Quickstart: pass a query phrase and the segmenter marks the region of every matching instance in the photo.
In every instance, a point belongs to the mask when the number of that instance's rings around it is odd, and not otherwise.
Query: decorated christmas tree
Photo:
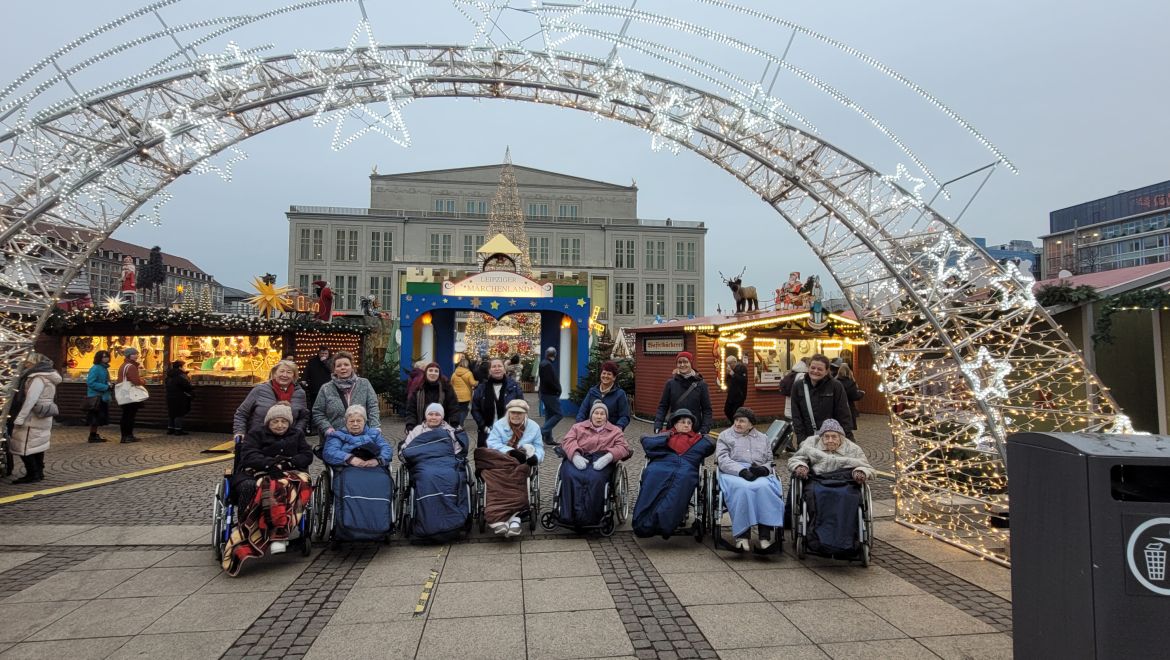
[[[531,265],[528,249],[528,239],[526,234],[524,213],[522,208],[514,169],[512,165],[509,148],[506,152],[496,193],[492,201],[486,236],[490,238],[502,233],[521,251],[517,258],[517,272],[524,275],[530,275]]]
[[[198,304],[198,311],[210,312],[213,311],[213,305],[210,288],[205,284],[201,287]]]

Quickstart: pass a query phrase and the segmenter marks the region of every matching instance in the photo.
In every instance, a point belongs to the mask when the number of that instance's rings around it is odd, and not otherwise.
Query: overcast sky
[[[1170,178],[1166,64],[1170,61],[1170,3],[1156,1],[1101,3],[1041,1],[952,2],[900,1],[778,3],[741,1],[855,46],[900,71],[960,113],[1017,165],[1019,176],[999,168],[959,224],[967,233],[998,243],[1046,234],[1050,210]],[[262,134],[241,145],[250,156],[227,185],[214,176],[187,176],[172,186],[161,229],[146,223],[117,230],[115,237],[186,256],[225,284],[246,289],[255,273],[286,273],[288,204],[366,207],[371,167],[383,173],[495,164],[510,144],[515,163],[620,184],[638,181],[640,216],[707,221],[707,312],[730,300],[715,274],[747,265],[746,282],[771,291],[792,270],[826,273],[809,250],[769,207],[729,175],[691,153],[651,152],[648,134],[582,113],[518,103],[463,100],[424,100],[404,109],[414,146],[405,150],[379,136],[368,136],[336,154],[329,146],[333,126],[315,128],[307,121]],[[878,114],[921,155],[942,181],[995,161],[973,139],[912,94],[859,63],[808,38],[796,38],[787,60],[821,77]],[[146,0],[27,2],[5,2],[0,81],[7,83],[57,46],[144,4]],[[780,77],[774,91],[805,114],[825,139],[884,172],[909,161],[863,121],[791,77]],[[467,43],[475,29],[444,0],[367,1],[376,34],[381,43]],[[244,46],[271,43],[270,56],[298,49],[345,46],[360,15],[356,5],[343,4],[249,29],[234,37]],[[789,40],[790,31],[736,18],[689,0],[642,0],[637,9],[660,10],[727,32],[780,54]],[[679,34],[634,26],[630,34],[676,44],[755,81],[764,73],[763,61]],[[162,11],[168,24],[282,6],[270,1],[191,0]],[[84,84],[132,73],[138,58],[119,58]],[[941,211],[951,217],[966,203],[978,181],[969,181]],[[518,33],[535,24],[519,13],[505,18],[505,27]],[[116,36],[127,40],[158,26],[143,21]],[[666,68],[627,54],[629,64],[668,73]],[[205,50],[218,53],[226,39]],[[596,53],[582,40],[579,50]]]

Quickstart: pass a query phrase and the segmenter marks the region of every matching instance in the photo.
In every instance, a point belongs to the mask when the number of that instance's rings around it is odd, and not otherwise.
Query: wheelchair
[[[238,521],[240,506],[231,487],[231,479],[234,472],[238,467],[240,441],[234,441],[232,465],[223,470],[223,474],[214,491],[212,509],[212,545],[216,561],[222,561],[225,547]],[[312,532],[316,517],[312,499],[318,496],[314,488],[311,499],[302,516],[298,526],[299,537],[289,540],[289,546],[299,546],[302,556],[308,556],[312,550]]]
[[[554,483],[554,493],[550,510],[541,515],[540,522],[543,529],[550,531],[560,526],[579,532],[596,529],[602,536],[611,537],[618,526],[624,523],[628,519],[630,506],[629,502],[627,473],[623,462],[618,462],[605,486],[603,510],[600,524],[588,526],[563,525],[560,520],[560,498],[562,486],[560,469],[558,469]],[[553,450],[562,459],[562,466],[569,462],[562,447],[558,445]]]
[[[704,539],[710,524],[710,508],[708,490],[708,482],[712,477],[706,467],[700,467],[700,480],[693,491],[688,502],[688,514],[671,536],[689,534],[693,536],[695,541],[701,543]],[[647,468],[644,464],[639,473],[639,484],[641,485]]]
[[[342,466],[335,466],[325,463],[322,457],[323,442],[312,450],[322,462],[324,469],[315,481],[309,508],[312,512],[311,537],[318,542],[328,543],[335,549],[341,541],[336,536],[336,512],[333,489],[333,484],[337,471],[346,469]],[[396,483],[392,483],[390,495],[391,509],[391,527],[382,539],[384,544],[389,545],[398,518],[396,505],[398,498]],[[391,469],[386,467],[387,473]]]
[[[744,552],[726,539],[724,527],[729,535],[732,526],[723,524],[723,518],[726,514],[730,524],[730,516],[723,498],[719,482],[719,469],[715,466],[706,482],[706,498],[708,509],[710,513],[710,529],[715,548],[738,553]],[[783,544],[783,530],[776,527],[773,531],[773,544],[766,549],[754,551],[755,554],[764,555],[776,554],[782,550]],[[775,466],[771,463],[770,467],[775,471]],[[781,480],[781,489],[783,492],[783,484]],[[776,474],[777,480],[780,475]]]
[[[539,465],[532,465],[530,469],[527,482],[528,492],[528,509],[520,513],[519,517],[522,521],[526,521],[530,532],[534,532],[540,516],[541,500]],[[485,513],[487,490],[486,482],[479,475],[475,473],[475,497],[474,501],[475,515],[478,522],[479,533],[485,533],[487,528]]]
[[[804,491],[805,480],[799,479],[793,473],[789,488],[789,515],[795,553],[798,559],[804,559],[809,552],[807,542],[810,526],[813,522]],[[873,526],[872,513],[872,497],[868,482],[860,485],[861,493],[858,509],[858,553],[852,557],[835,557],[831,555],[822,555],[834,558],[838,558],[849,561],[859,561],[862,567],[869,567]],[[815,479],[816,475],[810,472],[809,479]]]
[[[410,538],[412,534],[413,521],[416,517],[416,511],[415,489],[412,482],[410,469],[401,458],[405,440],[399,442],[398,449],[399,462],[397,467],[395,481],[397,490],[396,499],[396,510],[399,516],[398,525],[401,529],[404,538]],[[479,489],[477,485],[473,494],[473,484],[477,483],[469,461],[465,459],[464,464],[465,479],[464,486],[466,490],[468,506],[467,519],[464,529],[465,534],[470,531],[478,511],[477,500],[472,496],[479,493]],[[467,451],[466,443],[463,450]]]

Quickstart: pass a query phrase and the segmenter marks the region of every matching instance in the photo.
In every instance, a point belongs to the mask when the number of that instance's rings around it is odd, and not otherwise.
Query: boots
[[[25,469],[25,476],[17,479],[13,480],[12,484],[26,484],[40,482],[43,478],[43,452],[37,454],[29,455],[20,457]]]
[[[138,439],[131,436],[123,436],[120,441],[120,443],[124,444],[138,442]]]
[[[99,435],[96,431],[91,431],[88,437],[88,443],[103,443],[108,441]]]

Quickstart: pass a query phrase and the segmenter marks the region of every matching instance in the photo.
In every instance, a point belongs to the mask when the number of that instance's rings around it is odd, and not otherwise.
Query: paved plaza
[[[1011,656],[1010,571],[895,524],[889,480],[875,484],[876,539],[871,567],[813,558],[799,561],[789,551],[767,558],[721,551],[687,537],[636,539],[625,525],[611,539],[538,531],[510,542],[479,535],[452,545],[356,544],[256,560],[238,578],[228,578],[213,559],[208,522],[212,489],[227,462],[204,463],[14,502],[9,496],[210,458],[201,451],[223,440],[208,433],[176,438],[145,428],[140,445],[85,445],[83,428],[58,428],[46,464],[47,481],[27,488],[0,483],[0,658],[335,658],[339,657],[496,658],[1006,658]],[[884,419],[865,415],[859,440],[880,470],[889,470],[893,459]],[[541,476],[547,506],[558,461],[550,452]],[[634,493],[643,456],[638,450],[627,465]],[[647,424],[634,422],[630,437],[648,431]]]

